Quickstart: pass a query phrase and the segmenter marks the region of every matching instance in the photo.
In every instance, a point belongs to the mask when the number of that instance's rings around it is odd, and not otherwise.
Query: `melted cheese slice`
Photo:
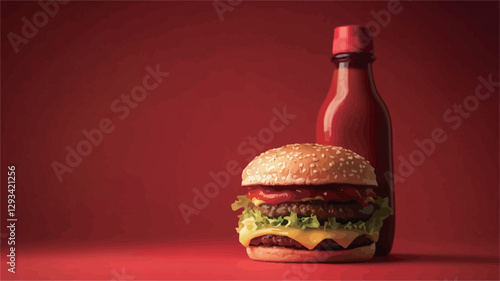
[[[350,230],[338,229],[332,230],[328,229],[324,230],[320,229],[303,229],[279,227],[274,227],[256,230],[249,230],[244,226],[240,231],[239,242],[246,247],[248,247],[252,239],[261,236],[270,234],[277,235],[286,236],[295,240],[310,250],[314,249],[323,239],[331,239],[333,240],[344,248],[347,248],[358,236],[367,235],[373,242],[377,242],[379,237],[378,233],[369,234],[369,233],[359,230]]]
[[[254,197],[254,198],[251,199],[252,203],[256,206],[258,206],[264,203],[266,203],[265,201],[258,199]],[[301,199],[300,201],[304,201],[317,200],[324,200],[324,198],[320,196],[317,196],[313,198],[309,198],[311,197]]]

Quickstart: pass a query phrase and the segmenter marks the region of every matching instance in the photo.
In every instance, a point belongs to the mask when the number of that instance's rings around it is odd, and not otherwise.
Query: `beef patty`
[[[369,219],[378,206],[371,203],[365,207],[361,206],[358,202],[354,201],[342,202],[335,202],[331,201],[327,202],[319,200],[312,200],[310,201],[301,201],[285,202],[274,205],[266,203],[256,206],[250,207],[255,211],[260,211],[262,215],[272,218],[277,218],[281,216],[288,216],[291,212],[295,212],[300,217],[305,217],[315,215],[322,225],[328,218],[335,217],[337,222],[342,223],[347,223],[348,221],[355,222],[362,220],[365,221]]]
[[[295,240],[286,236],[272,235],[265,235],[259,237],[253,238],[250,242],[250,246],[256,246],[271,247],[275,246],[305,250],[309,250],[307,248]],[[325,239],[318,244],[313,250],[338,250],[351,249],[355,248],[369,245],[374,242],[366,235],[361,235],[356,238],[347,248],[344,248],[333,240],[331,239]]]

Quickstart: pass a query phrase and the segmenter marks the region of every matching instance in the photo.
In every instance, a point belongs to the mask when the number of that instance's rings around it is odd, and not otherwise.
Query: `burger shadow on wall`
[[[428,254],[414,254],[408,253],[406,254],[390,254],[389,256],[381,257],[376,257],[371,260],[370,263],[383,263],[406,262],[422,262],[437,263],[441,262],[456,263],[476,263],[499,264],[499,258],[490,256],[464,256],[450,255]]]

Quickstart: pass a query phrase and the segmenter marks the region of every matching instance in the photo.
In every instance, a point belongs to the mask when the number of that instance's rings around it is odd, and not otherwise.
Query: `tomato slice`
[[[377,196],[373,191],[372,187],[356,187],[344,185],[325,188],[323,187],[288,186],[286,187],[275,188],[267,186],[249,187],[247,195],[250,199],[255,198],[271,204],[278,204],[283,202],[296,201],[300,201],[304,199],[312,199],[316,197],[320,197],[325,201],[349,201],[354,200],[363,206],[368,205],[366,201],[368,197],[376,198]]]

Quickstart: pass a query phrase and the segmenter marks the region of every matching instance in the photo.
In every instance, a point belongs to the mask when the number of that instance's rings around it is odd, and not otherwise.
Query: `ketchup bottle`
[[[373,55],[373,43],[370,29],[361,26],[351,25],[334,28],[333,53],[332,61],[335,67],[329,92],[320,110],[317,121],[316,136],[316,143],[340,146],[350,149],[363,156],[374,166],[379,186],[375,191],[380,196],[389,198],[389,205],[394,211],[394,194],[391,121],[388,110],[376,90],[372,74],[371,64],[375,59]],[[393,243],[395,227],[395,215],[391,215],[383,223],[379,240],[376,245],[376,256],[386,256],[391,250]]]

